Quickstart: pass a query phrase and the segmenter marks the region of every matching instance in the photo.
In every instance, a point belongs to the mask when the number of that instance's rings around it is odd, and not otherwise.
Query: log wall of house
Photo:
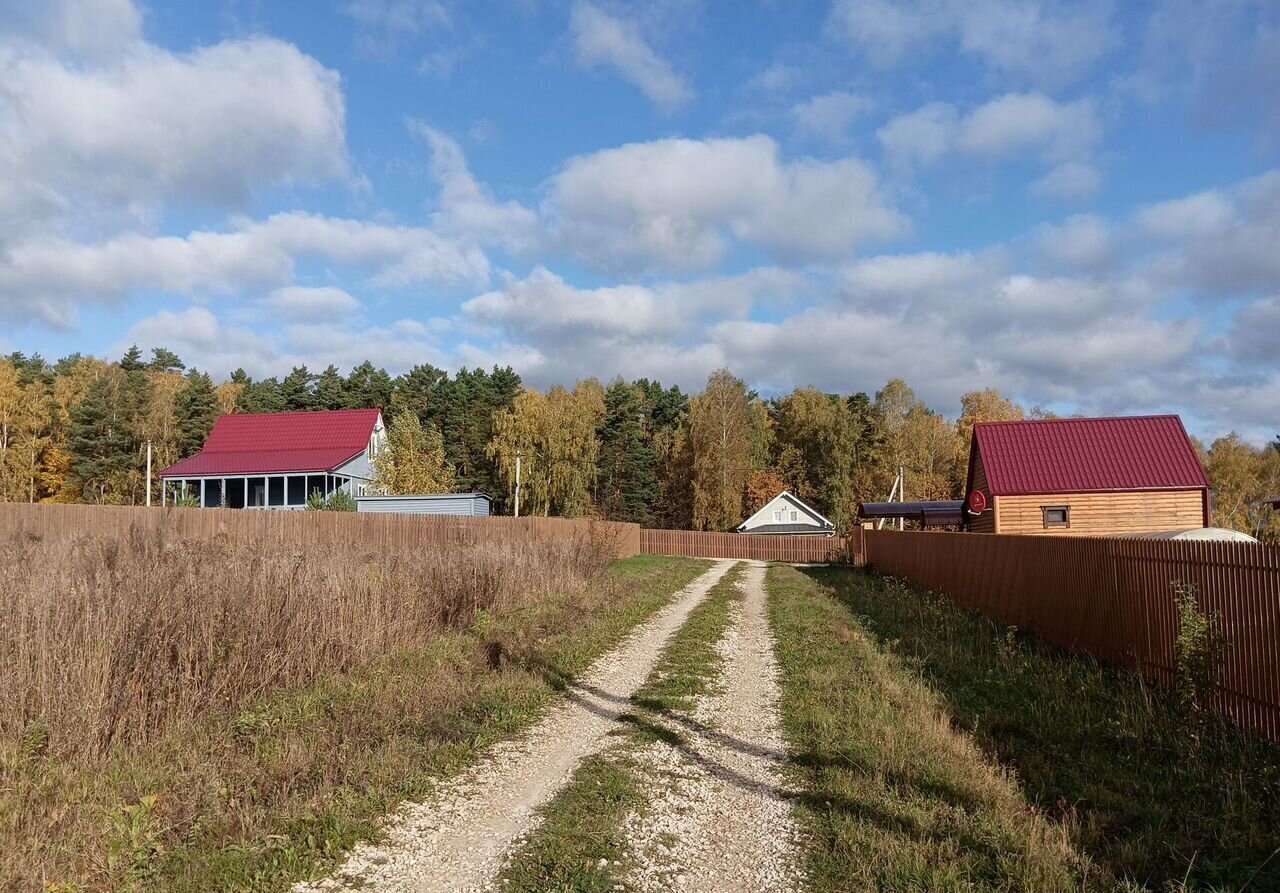
[[[1099,493],[1052,494],[994,497],[995,511],[983,514],[993,514],[998,522],[998,533],[1039,535],[1090,536],[1192,529],[1204,526],[1204,492],[1199,490],[1175,491],[1134,491]],[[1045,528],[1042,510],[1043,506],[1070,506],[1070,526]]]

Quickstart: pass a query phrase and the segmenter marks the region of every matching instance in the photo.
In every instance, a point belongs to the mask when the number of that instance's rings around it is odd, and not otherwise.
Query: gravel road
[[[619,715],[629,710],[628,698],[648,676],[667,640],[735,562],[721,561],[681,592],[675,600],[631,633],[617,649],[595,661],[578,685],[568,690],[544,718],[520,738],[494,747],[486,758],[456,778],[442,784],[429,801],[407,807],[389,821],[387,841],[376,845],[359,845],[334,877],[293,887],[297,893],[359,889],[381,893],[457,893],[495,889],[495,878],[511,849],[537,825],[537,812],[568,780],[582,759],[601,750]]]
[[[701,700],[692,719],[669,718],[666,722],[682,734],[684,742],[651,744],[640,756],[653,778],[647,809],[628,818],[626,830],[637,864],[628,884],[639,891],[679,891],[683,893],[778,893],[800,889],[802,880],[795,854],[795,830],[791,815],[791,796],[778,769],[786,754],[778,717],[779,690],[772,632],[768,621],[763,564],[751,563],[741,582],[745,595],[719,647],[724,662],[716,693]]]

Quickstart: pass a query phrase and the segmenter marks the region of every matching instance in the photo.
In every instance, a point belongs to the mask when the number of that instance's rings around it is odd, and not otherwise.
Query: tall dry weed
[[[15,742],[39,739],[43,750],[64,756],[99,754],[115,744],[141,744],[171,725],[220,708],[231,709],[271,689],[305,683],[318,675],[366,663],[393,649],[421,644],[442,630],[470,624],[480,611],[498,613],[525,605],[552,591],[577,589],[609,563],[615,546],[602,531],[559,544],[461,546],[385,556],[327,546],[291,547],[183,541],[136,531],[127,538],[85,539],[72,545],[24,538],[0,543],[0,739]]]

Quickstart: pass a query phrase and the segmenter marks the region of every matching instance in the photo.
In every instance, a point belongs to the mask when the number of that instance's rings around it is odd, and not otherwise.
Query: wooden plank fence
[[[342,545],[375,550],[404,550],[467,545],[508,545],[535,542],[570,542],[589,539],[608,540],[618,557],[629,557],[640,553],[640,534],[638,524],[562,518],[459,517],[332,512],[276,511],[76,505],[0,504],[0,536],[29,535],[52,539],[76,539],[86,536],[126,536],[133,530],[159,532],[182,539],[227,539],[234,541],[307,545]]]
[[[647,554],[722,559],[752,559],[798,563],[847,563],[851,561],[851,540],[839,537],[763,535],[654,529],[641,529],[640,534],[640,546],[642,554]],[[861,529],[854,532],[859,545]]]
[[[1193,584],[1203,611],[1217,613],[1228,647],[1214,706],[1241,724],[1280,741],[1280,546],[1232,543],[1163,541],[1096,537],[1038,537],[960,533],[864,531],[869,566],[879,572],[906,580],[1004,624],[1017,626],[1063,648],[1086,652],[1104,662],[1135,669],[1165,685],[1173,684],[1177,627],[1172,582]]]

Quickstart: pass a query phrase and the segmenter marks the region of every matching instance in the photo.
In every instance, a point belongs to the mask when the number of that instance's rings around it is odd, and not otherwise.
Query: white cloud
[[[572,159],[552,181],[544,212],[565,244],[580,258],[600,267],[696,269],[712,265],[728,252],[731,238],[753,245],[786,259],[843,257],[865,242],[896,237],[908,230],[906,218],[887,204],[872,169],[857,159],[824,162],[808,159],[784,162],[773,139],[760,135],[741,139],[669,140],[632,144]]]
[[[959,128],[959,115],[954,106],[943,102],[931,102],[912,112],[895,116],[877,131],[877,137],[891,159],[898,163],[917,163],[930,164],[937,161],[952,150]]]
[[[1116,261],[1116,248],[1113,234],[1107,221],[1095,215],[1075,215],[1056,225],[1040,225],[1033,233],[1035,247],[1040,259],[1055,268],[1088,273],[1098,273],[1108,270]]]
[[[804,72],[799,67],[781,62],[775,62],[750,79],[746,85],[749,89],[767,92],[780,92],[789,90],[800,84],[804,79]]]
[[[1146,17],[1135,70],[1119,82],[1123,92],[1149,103],[1174,101],[1185,104],[1190,124],[1199,130],[1242,131],[1255,137],[1261,149],[1273,152],[1280,137],[1280,6],[1270,0],[1165,0]]]
[[[849,129],[856,120],[870,110],[873,104],[870,99],[864,96],[844,91],[834,91],[812,97],[793,106],[790,113],[799,134],[823,139],[833,142],[839,142],[847,137]]]
[[[319,258],[371,274],[371,282],[382,287],[399,287],[425,282],[444,284],[487,282],[489,267],[481,250],[456,243],[424,228],[394,226],[294,212],[274,215],[261,221],[240,220],[228,232],[195,231],[184,237],[154,237],[132,234],[86,245],[57,238],[35,238],[15,244],[0,258],[0,316],[24,323],[33,319],[53,325],[66,325],[74,316],[74,306],[81,301],[114,302],[137,290],[186,295],[215,295],[293,282],[296,262],[305,258]]]
[[[0,189],[0,216],[22,222],[22,231],[75,218],[80,227],[92,221],[148,220],[162,203],[191,203],[221,207],[242,207],[259,191],[282,184],[314,183],[348,176],[343,100],[338,75],[287,44],[267,37],[221,43],[179,55],[138,43],[103,63],[72,64],[31,46],[0,46],[0,157],[5,165],[7,186]]]
[[[1102,187],[1102,175],[1094,165],[1083,162],[1065,162],[1052,169],[1030,185],[1030,193],[1040,197],[1067,200],[1080,200],[1094,197]]]
[[[1039,93],[1010,93],[992,100],[975,109],[961,121],[956,137],[956,145],[959,150],[989,157],[1002,157],[1028,149],[1040,149],[1050,160],[1063,160],[1077,157],[1092,150],[1101,133],[1093,103],[1085,98],[1064,104]]]
[[[142,15],[132,0],[45,0],[36,4],[25,0],[0,0],[0,18],[10,39],[17,37],[81,56],[94,57],[112,54],[140,40],[142,31]]]
[[[963,114],[951,104],[936,101],[890,119],[876,133],[888,159],[898,168],[937,163],[951,153],[995,161],[1026,152],[1036,152],[1051,169],[1030,187],[1034,195],[1066,199],[1088,198],[1101,188],[1101,175],[1090,159],[1102,134],[1095,104],[1087,98],[1063,103],[1037,92],[1003,94]]]
[[[570,32],[578,64],[586,68],[605,67],[613,69],[621,78],[637,87],[661,109],[672,111],[692,100],[693,92],[686,80],[649,46],[636,24],[614,16],[587,2],[576,2],[571,13]]]
[[[619,339],[672,338],[695,330],[707,316],[744,317],[758,300],[782,307],[791,297],[809,286],[804,276],[776,268],[759,268],[741,275],[647,285],[629,284],[587,289],[575,287],[540,265],[522,280],[507,274],[499,289],[479,296],[463,304],[463,312],[475,321],[500,327],[509,338],[524,338],[541,349],[560,348],[584,349],[592,340],[602,340],[614,346]]]
[[[1162,243],[1162,250],[1149,260],[1152,275],[1172,288],[1195,288],[1208,295],[1274,293],[1280,284],[1280,169],[1258,176],[1230,188],[1210,191],[1145,207],[1134,216],[1140,231]]]
[[[1227,347],[1233,360],[1280,368],[1280,299],[1280,295],[1253,302],[1240,309],[1234,316],[1227,339]]]
[[[977,255],[967,252],[952,254],[930,252],[902,255],[881,255],[851,264],[841,271],[839,280],[848,296],[857,299],[915,299],[935,295],[980,295],[984,287],[991,287],[1009,263],[1001,251],[991,251]]]
[[[275,317],[295,321],[335,321],[348,318],[361,311],[361,303],[344,289],[330,286],[322,287],[309,287],[293,285],[276,289],[264,299],[263,304]]]
[[[837,0],[827,23],[830,34],[850,43],[879,67],[892,66],[943,41],[953,43],[962,52],[981,60],[992,71],[1048,87],[1059,87],[1077,80],[1100,58],[1119,44],[1119,35],[1110,0],[1089,0],[1068,4],[1042,0]]]
[[[458,235],[483,244],[500,245],[515,253],[527,252],[537,247],[542,237],[536,212],[516,202],[498,203],[486,187],[476,181],[467,164],[463,151],[456,141],[421,121],[414,120],[409,123],[411,131],[427,144],[431,152],[431,173],[441,188],[439,207],[432,220],[441,232]]]
[[[343,6],[343,11],[362,27],[397,32],[417,33],[432,28],[449,25],[450,17],[447,8],[438,0],[351,0]]]
[[[237,368],[244,368],[254,375],[275,374],[289,367],[289,358],[281,356],[271,341],[246,328],[223,325],[209,308],[193,307],[181,312],[165,310],[139,320],[129,328],[124,339],[116,345],[113,354],[120,353],[126,345],[136,344],[146,352],[152,347],[166,346],[183,358],[189,368],[196,368],[224,377]]]
[[[348,322],[319,322],[291,325],[262,334],[245,327],[225,324],[211,309],[193,306],[181,312],[163,310],[135,322],[110,352],[117,354],[130,344],[138,344],[145,352],[154,346],[166,346],[178,353],[187,364],[221,377],[240,367],[254,377],[279,376],[302,364],[316,371],[332,364],[347,370],[368,359],[395,375],[425,361],[446,368],[451,361],[423,325],[353,328]]]

